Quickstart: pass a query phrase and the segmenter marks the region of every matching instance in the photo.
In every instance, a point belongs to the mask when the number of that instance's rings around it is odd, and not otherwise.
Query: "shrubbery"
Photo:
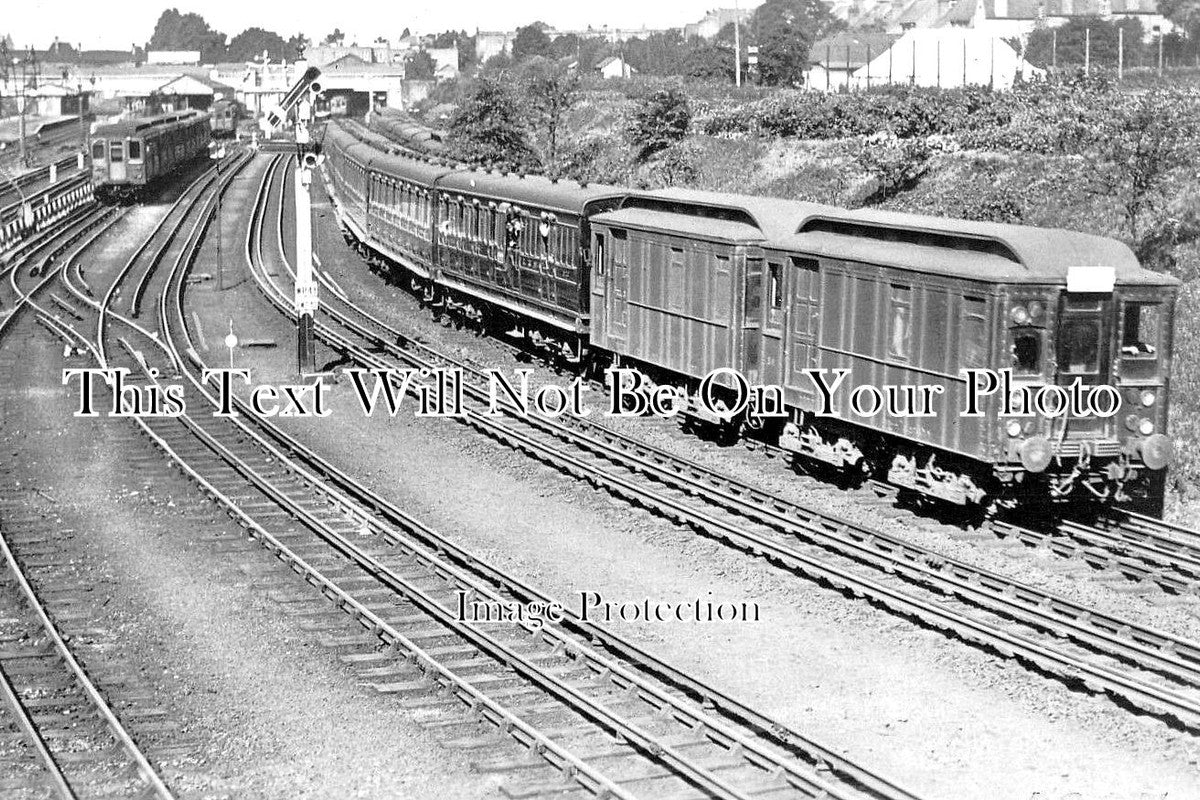
[[[1137,102],[1137,95],[1115,89],[1104,76],[1076,77],[1072,79],[1019,85],[1010,91],[998,92],[982,87],[943,89],[897,86],[850,93],[783,92],[751,103],[710,107],[699,121],[700,130],[711,136],[754,135],[808,139],[833,139],[887,133],[902,140],[939,134],[955,136],[965,148],[1030,152],[1045,154],[1071,154],[1087,152],[1096,147],[1107,133],[1108,123],[1122,107]],[[1175,111],[1194,116],[1200,114],[1200,92],[1191,87],[1159,90]]]

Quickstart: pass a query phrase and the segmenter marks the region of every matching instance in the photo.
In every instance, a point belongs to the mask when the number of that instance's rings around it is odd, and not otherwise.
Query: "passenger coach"
[[[471,169],[383,152],[332,126],[327,136],[331,186],[349,234],[373,263],[406,273],[428,302],[498,330],[518,329],[596,371],[617,365],[638,370],[646,381],[680,387],[690,395],[688,416],[716,425],[726,436],[748,429],[768,441],[852,475],[872,475],[930,498],[983,507],[1073,496],[1108,503],[1136,500],[1149,511],[1159,508],[1174,447],[1166,434],[1172,322],[1178,281],[1143,269],[1125,244],[1073,232],[832,207],[777,199],[684,190],[646,192]],[[1110,405],[1103,413],[1005,411],[999,383],[982,396],[980,416],[967,416],[968,370],[1004,377],[1018,397],[1037,391],[1054,398],[1074,384],[1103,388]],[[782,387],[783,416],[715,413],[696,397],[703,378],[720,367],[735,370],[753,384]],[[849,404],[856,387],[912,387],[895,413],[863,413]],[[849,372],[827,416],[811,370],[831,384],[838,369]],[[733,378],[716,383],[714,401],[736,407]],[[930,409],[911,403],[936,393]]]
[[[91,137],[92,177],[97,196],[103,199],[135,199],[149,186],[206,151],[211,135],[209,117],[205,112],[187,111],[179,113],[136,119],[98,127]]]

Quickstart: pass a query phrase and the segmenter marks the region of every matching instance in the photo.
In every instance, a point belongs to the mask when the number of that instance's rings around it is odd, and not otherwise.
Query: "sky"
[[[17,48],[32,45],[45,49],[56,37],[88,49],[121,49],[148,41],[161,10],[172,7],[202,15],[211,27],[232,37],[248,27],[257,26],[288,36],[299,30],[318,41],[335,28],[369,42],[377,36],[396,38],[407,26],[417,33],[435,33],[450,29],[510,30],[537,20],[565,29],[591,26],[666,28],[700,20],[710,8],[735,6],[734,0],[606,0],[602,4],[567,0],[445,0],[437,2],[391,0],[327,2],[308,0],[130,0],[103,2],[76,0],[6,0],[4,13],[0,17],[0,35],[8,32]],[[757,6],[763,0],[738,0],[743,7]]]

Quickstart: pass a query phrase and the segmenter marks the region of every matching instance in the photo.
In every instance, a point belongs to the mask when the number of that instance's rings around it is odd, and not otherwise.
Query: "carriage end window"
[[[1041,331],[1029,330],[1016,332],[1013,339],[1012,354],[1012,366],[1014,374],[1020,376],[1041,375]]]
[[[130,140],[128,144],[129,149],[128,153],[130,161],[139,161],[142,157],[142,144],[140,140]]]
[[[105,157],[105,142],[102,140],[97,140],[93,143],[92,152],[92,158],[95,160],[103,160]]]
[[[1058,357],[1059,368],[1070,373],[1093,373],[1099,371],[1100,341],[1099,321],[1093,318],[1072,319],[1068,317],[1063,321]]]
[[[769,275],[768,297],[772,309],[781,309],[783,304],[783,297],[781,271],[781,264],[777,263],[768,263]]]
[[[1121,353],[1126,356],[1149,358],[1156,357],[1158,344],[1160,337],[1160,322],[1161,306],[1157,304],[1130,303],[1125,306]]]
[[[119,162],[123,161],[124,157],[123,143],[119,141],[113,141],[110,146],[110,160],[113,162]]]

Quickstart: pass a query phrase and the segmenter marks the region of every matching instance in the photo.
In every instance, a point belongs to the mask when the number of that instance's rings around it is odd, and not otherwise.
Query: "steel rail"
[[[673,467],[667,470],[643,457],[633,472],[654,472],[671,486],[679,473],[698,474],[718,486],[723,505],[737,504],[741,515],[754,517],[773,507],[766,517],[777,516],[780,508],[819,523],[792,527],[826,543],[861,553],[874,551],[871,566],[907,579],[938,584],[937,591],[959,597],[1009,615],[1016,612],[1053,635],[1068,635],[1083,644],[1114,649],[1126,658],[1145,659],[1173,677],[1195,684],[1197,644],[1096,612],[1007,578],[990,573],[871,529],[787,501],[606,428],[603,435]],[[1148,712],[1171,715],[1188,727],[1200,726],[1200,704],[1194,699],[1045,646],[989,625],[984,628],[956,613],[937,612],[937,626],[948,629],[1008,654],[1019,655],[1043,669],[1122,696]],[[632,492],[669,516],[743,545],[745,550],[784,559],[795,567],[822,571],[803,554],[732,528],[669,499],[663,502]],[[841,570],[826,577],[842,590],[863,591],[879,601],[926,617],[933,609],[920,603],[914,604],[872,582],[863,583]],[[372,344],[410,360],[393,342],[412,342],[391,328],[387,339],[358,326],[358,334]],[[498,437],[557,462],[557,456],[510,431]],[[603,484],[617,487],[621,481],[575,462],[569,470],[580,476],[591,475]],[[319,323],[316,330],[337,348],[354,355],[354,345]],[[495,430],[495,424],[468,414],[467,421],[477,427]],[[362,352],[361,363],[383,367],[379,359]],[[522,422],[552,428],[551,422],[521,418]],[[734,496],[733,488],[758,501],[753,503]],[[438,353],[440,363],[459,363]],[[433,350],[421,343],[412,343],[413,349]],[[335,317],[326,303],[325,311]]]
[[[624,789],[511,713],[440,663],[290,549],[278,538],[263,528],[232,499],[221,492],[198,471],[142,418],[136,416],[135,421],[152,441],[157,445],[215,500],[222,505],[271,551],[292,569],[344,607],[349,606],[355,619],[397,652],[405,655],[426,674],[432,673],[443,680],[470,709],[553,764],[583,787],[600,796],[619,798],[632,798]],[[94,344],[71,327],[71,333],[91,351],[96,361],[103,366],[109,363],[99,342]],[[132,321],[110,310],[107,314],[129,325],[171,354],[165,343]],[[102,304],[92,300],[78,290],[75,295],[90,306],[103,308]],[[182,254],[177,266],[186,259]],[[198,246],[199,237],[192,241]]]
[[[779,746],[800,751],[806,759],[837,774],[844,780],[858,784],[881,796],[912,797],[907,791],[865,770],[826,747],[678,671],[609,630],[581,620],[567,609],[566,627],[575,630],[590,641],[599,642],[628,660],[641,664],[703,705],[718,708],[776,742]],[[261,428],[289,453],[295,454],[359,503],[379,513],[441,554],[450,556],[473,574],[479,574],[518,597],[546,603],[553,602],[551,598],[492,567],[366,488],[277,426],[264,424]],[[246,260],[251,265],[257,260],[264,275],[270,276],[261,255],[256,258],[251,251],[248,237]],[[235,396],[234,401],[248,418],[257,419],[243,402]],[[395,539],[395,534],[382,528],[380,532]],[[261,251],[261,236],[253,245]],[[280,257],[286,263],[286,258],[280,246]],[[278,235],[282,236],[282,227],[277,227]],[[316,478],[308,477],[309,482],[316,482]],[[252,228],[249,237],[256,235]]]
[[[589,658],[593,663],[593,670],[600,674],[623,676],[630,686],[641,682],[643,691],[653,692],[655,702],[666,705],[672,701],[668,696],[649,687],[645,687],[644,681],[629,673],[617,664],[590,652],[588,648],[573,644],[548,626],[542,630],[542,635],[553,637],[556,645],[561,644],[577,655]],[[392,538],[402,545],[407,552],[414,554],[448,579],[453,578],[461,584],[481,594],[499,598],[489,587],[470,578],[421,548],[403,542],[392,532]],[[709,722],[703,721],[696,713],[676,705],[678,713],[685,713],[694,726],[702,724],[714,735],[723,735],[725,740],[722,744],[732,749],[736,744],[756,752],[755,743],[731,731],[725,731]],[[447,627],[455,627],[455,621],[436,602],[419,592],[415,597],[410,589],[392,584],[394,588],[418,602],[429,614],[439,616]],[[788,772],[788,764],[780,762],[766,753],[759,753],[759,766],[769,766]],[[175,297],[175,312],[182,335],[186,335],[186,323],[183,317],[181,297]],[[280,461],[285,461],[287,457],[259,438],[261,447]],[[256,239],[261,243],[261,236],[256,236],[256,227],[261,226],[261,217],[257,215],[252,220],[248,240]],[[812,791],[811,778],[802,774],[793,772],[792,779],[793,784],[803,781],[811,785],[802,788],[807,791]],[[303,481],[311,484],[320,485],[320,478],[310,473],[297,471]],[[338,496],[331,501],[336,505],[349,508],[355,504],[350,497]],[[302,507],[295,507],[291,509],[294,516],[305,518],[310,516]],[[498,660],[507,661],[510,666],[516,666],[512,660],[514,654],[506,653],[497,656]],[[382,567],[371,563],[367,570],[378,576]],[[714,783],[703,787],[714,794],[718,794],[720,787]],[[258,438],[255,433],[239,422],[246,435]],[[252,477],[265,492],[268,483]],[[208,393],[193,376],[193,382],[201,392]],[[269,175],[263,186],[273,185],[273,177]],[[817,786],[817,790],[833,794],[830,788]],[[649,741],[649,748],[663,749],[658,744]],[[535,680],[538,676],[527,672],[526,677]],[[216,399],[208,395],[209,402],[216,406]],[[276,159],[271,168],[282,163]],[[163,319],[163,326],[170,325],[169,321]],[[166,339],[172,343],[176,338],[172,336]],[[189,348],[189,353],[194,357],[194,348]],[[575,703],[585,699],[576,696]],[[260,268],[266,268],[260,259]],[[254,259],[251,255],[250,263],[252,267]],[[260,201],[255,208],[262,208]],[[482,649],[482,642],[476,642]]]
[[[8,675],[0,662],[0,691],[16,722],[18,727],[32,744],[58,796],[67,800],[75,800],[76,795],[37,727],[30,712],[21,701]],[[4,534],[0,530],[0,542]]]
[[[169,800],[174,797],[73,654],[24,574],[1,529],[0,531],[0,554],[13,575],[30,609],[38,619],[47,636],[79,686],[104,721],[115,740],[125,751],[135,765],[141,778],[156,796]],[[9,272],[10,282],[20,299],[12,314],[0,323],[0,337],[11,319],[15,318],[20,309],[26,306],[38,308],[32,297],[58,276],[53,272],[41,278],[37,285],[28,292],[22,292],[16,283],[17,269]],[[107,212],[98,212],[88,225],[80,224],[79,229],[63,231],[71,244],[86,236],[89,230],[112,215]],[[47,768],[57,775],[56,784],[66,779],[49,749],[38,734],[39,751],[42,756],[52,758]],[[101,229],[81,243],[66,261],[74,260],[107,230]],[[67,797],[75,796],[68,783]],[[32,718],[27,721],[33,726]]]

